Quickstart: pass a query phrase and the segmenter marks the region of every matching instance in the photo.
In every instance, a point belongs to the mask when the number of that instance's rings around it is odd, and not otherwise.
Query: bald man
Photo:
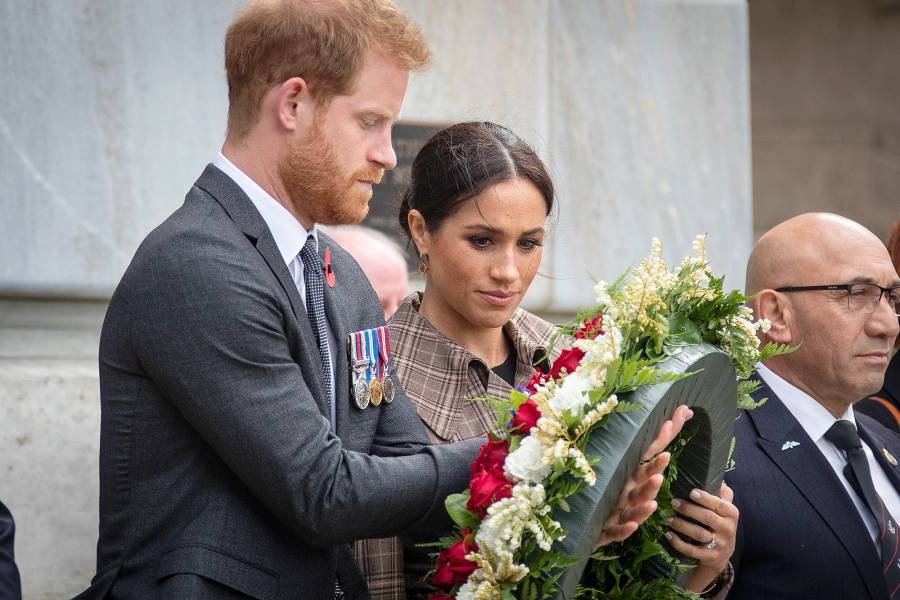
[[[881,387],[893,343],[898,334],[899,278],[881,241],[861,225],[833,214],[803,214],[774,227],[759,240],[751,255],[747,271],[747,294],[755,294],[752,305],[758,316],[772,322],[764,340],[799,347],[795,352],[771,359],[757,368],[761,385],[755,399],[769,398],[759,409],[742,413],[736,424],[735,469],[726,475],[741,514],[733,564],[737,575],[728,599],[882,600],[900,597],[899,530],[892,517],[900,517],[899,436],[864,415],[854,413],[853,404]]]
[[[389,319],[397,309],[400,303],[409,293],[409,284],[407,263],[399,246],[380,231],[360,225],[344,225],[329,228],[328,232],[332,239],[347,251],[359,264],[374,290],[383,308],[385,320]]]

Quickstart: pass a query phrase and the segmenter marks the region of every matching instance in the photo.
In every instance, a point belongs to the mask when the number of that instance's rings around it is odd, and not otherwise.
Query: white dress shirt
[[[842,483],[866,525],[880,554],[880,531],[876,520],[862,498],[857,494],[848,480],[844,477],[843,470],[848,463],[845,452],[840,450],[823,436],[837,419],[817,401],[760,363],[757,367],[758,373],[797,420],[825,457]],[[900,495],[891,483],[866,442],[862,439],[862,446],[868,461],[875,488],[891,515],[896,519],[900,513]],[[856,426],[853,408],[851,405],[841,418],[850,421]]]
[[[259,212],[271,232],[277,247],[294,281],[305,308],[306,304],[305,284],[303,274],[303,263],[299,254],[306,242],[308,236],[312,234],[318,247],[317,225],[308,230],[283,206],[221,153],[219,152],[213,164],[231,178],[246,194]],[[331,394],[329,400],[331,408],[330,423],[333,431],[335,422],[334,357],[337,351],[335,337],[326,314],[326,332],[328,340],[328,359],[330,363],[332,376]]]

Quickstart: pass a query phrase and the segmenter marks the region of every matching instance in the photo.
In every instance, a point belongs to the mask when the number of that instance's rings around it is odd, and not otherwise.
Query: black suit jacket
[[[735,570],[735,581],[728,598],[738,600],[779,600],[887,600],[888,594],[877,550],[855,506],[828,462],[798,422],[763,381],[754,398],[769,398],[761,408],[740,412],[736,427],[735,469],[724,477],[735,493],[734,503],[740,510],[737,544],[732,560]],[[894,487],[900,490],[900,474],[897,467],[888,463],[881,449],[886,449],[894,456],[900,457],[900,437],[864,415],[855,414],[861,438],[869,445]]]
[[[261,215],[237,185],[217,168],[209,166],[187,195],[184,205],[144,240],[113,295],[102,329],[100,348],[101,424],[100,471],[100,527],[97,574],[83,598],[174,599],[179,598],[332,599],[337,570],[348,596],[367,597],[346,543],[358,538],[387,536],[420,525],[428,515],[443,515],[443,497],[465,487],[478,442],[445,447],[428,447],[424,427],[400,388],[393,403],[358,410],[350,400],[347,337],[352,331],[383,325],[383,313],[374,292],[357,264],[324,234],[320,236],[320,255],[330,246],[335,287],[325,287],[325,307],[338,347],[335,363],[336,436],[330,430],[328,401],[317,345],[298,290]]]
[[[11,513],[4,504],[0,501],[0,600],[21,600],[21,589],[19,573],[14,558],[14,543],[15,525]]]

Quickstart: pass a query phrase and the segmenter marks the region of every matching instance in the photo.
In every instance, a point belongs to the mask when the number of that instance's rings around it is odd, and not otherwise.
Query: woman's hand
[[[670,460],[670,454],[662,451],[671,443],[680,432],[685,422],[693,416],[693,412],[685,405],[679,405],[671,418],[662,424],[655,440],[641,457],[641,462],[632,473],[617,501],[616,508],[608,519],[597,543],[600,546],[626,539],[657,509],[656,497],[663,482],[663,473]]]
[[[739,511],[731,502],[734,493],[723,481],[718,497],[701,490],[693,490],[690,494],[690,500],[673,500],[672,505],[676,512],[701,524],[699,525],[678,516],[671,518],[669,522],[670,529],[665,536],[673,548],[686,556],[694,558],[699,562],[688,583],[688,589],[698,593],[706,591],[725,569],[734,550]],[[702,545],[695,545],[687,540],[694,540]]]

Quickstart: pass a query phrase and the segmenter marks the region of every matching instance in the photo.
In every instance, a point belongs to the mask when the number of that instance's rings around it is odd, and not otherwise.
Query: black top
[[[510,351],[503,363],[492,368],[491,370],[502,379],[511,386],[515,386],[514,382],[516,373],[517,363],[517,354],[514,347],[510,343]]]
[[[870,416],[886,427],[896,432],[900,432],[900,350],[894,356],[887,369],[882,390],[873,396],[859,402],[854,406],[854,410]]]

